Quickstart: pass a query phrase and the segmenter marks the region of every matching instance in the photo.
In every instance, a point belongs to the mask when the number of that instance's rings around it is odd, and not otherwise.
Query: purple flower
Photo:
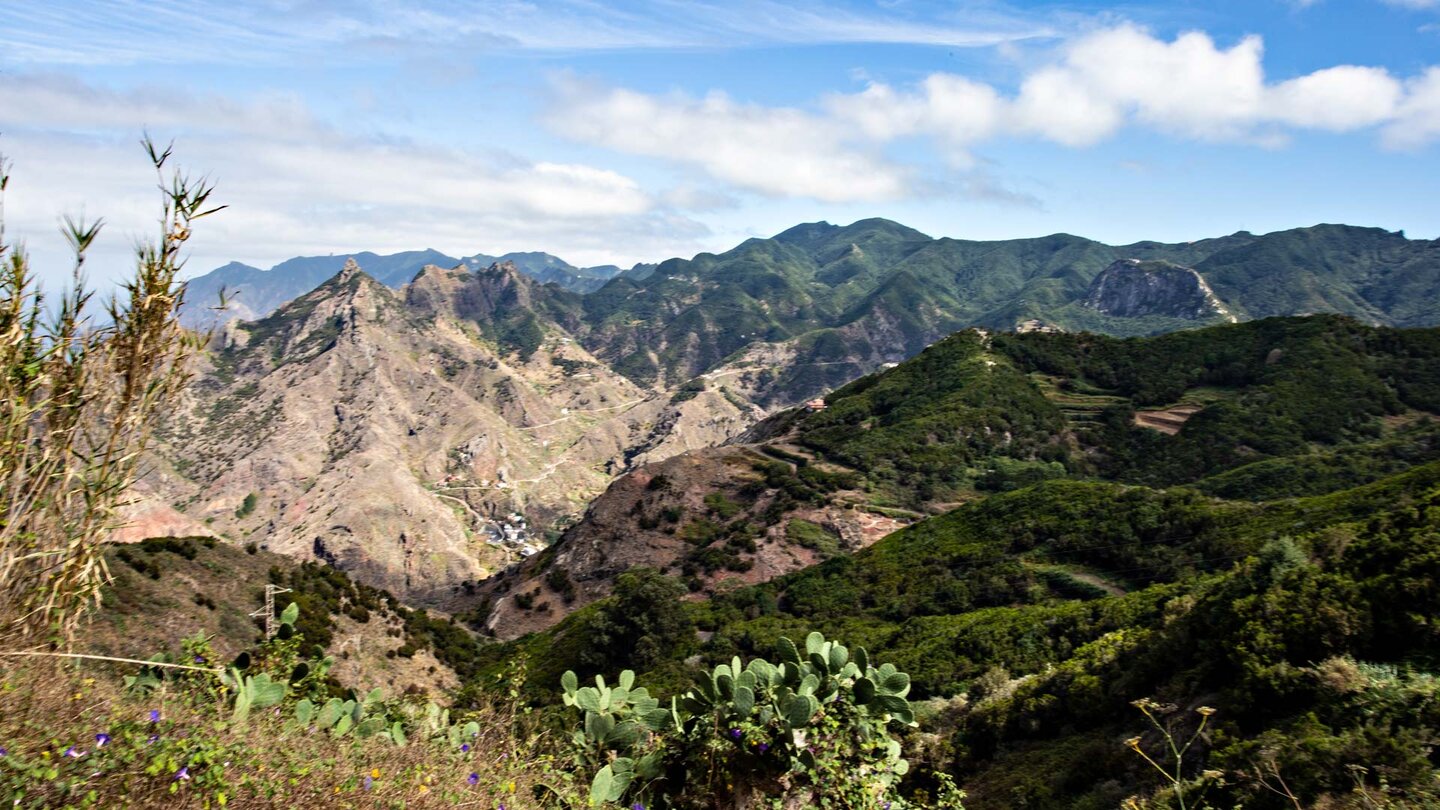
[[[4,747],[0,745],[0,757],[8,756],[8,750]]]
[[[64,751],[63,756],[70,758],[78,758],[84,756],[85,752],[79,751],[73,746],[71,746]]]
[[[763,754],[768,751],[770,746],[766,743],[761,743],[758,747],[759,752]]]
[[[373,784],[373,776],[367,775],[363,782],[363,787],[366,791],[370,790]]]
[[[103,747],[111,741],[111,737],[106,733],[98,733],[95,737],[97,747]]]
[[[150,734],[147,740],[147,743],[152,745],[159,741],[160,738],[158,734]]]
[[[189,780],[190,776],[188,770],[188,766],[182,766],[175,774],[171,781]]]
[[[161,717],[160,711],[157,709],[153,709],[149,711],[149,721],[152,723],[157,723],[160,721]]]
[[[478,784],[479,778],[478,773],[473,772],[467,777],[467,781],[471,786]]]
[[[196,655],[194,658],[194,662],[198,664],[203,664],[207,662],[204,657],[200,655]]]
[[[737,728],[731,728],[730,735],[733,739],[738,741],[742,738],[743,734],[741,730]]]
[[[467,743],[461,745],[461,749],[462,753],[468,753],[471,749],[470,745]]]
[[[637,802],[632,806],[632,810],[646,810],[644,804]]]

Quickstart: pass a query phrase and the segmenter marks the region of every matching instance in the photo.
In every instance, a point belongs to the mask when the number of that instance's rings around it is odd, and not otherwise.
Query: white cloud
[[[787,108],[740,104],[719,91],[698,99],[681,95],[662,97],[621,89],[601,89],[563,78],[557,84],[559,96],[548,117],[551,127],[569,137],[621,151],[697,166],[721,181],[766,195],[811,197],[822,201],[885,200],[905,196],[911,188],[906,170],[846,141],[844,129],[834,119]]]
[[[705,227],[661,204],[629,177],[606,169],[571,163],[526,161],[511,155],[461,150],[429,144],[353,136],[322,121],[292,99],[266,99],[244,103],[217,96],[190,96],[160,89],[120,92],[68,80],[22,74],[0,76],[0,148],[16,163],[7,208],[10,236],[26,238],[35,249],[59,256],[53,226],[61,214],[83,210],[110,220],[105,243],[117,262],[132,237],[147,234],[157,210],[152,177],[136,142],[144,128],[178,137],[177,158],[214,176],[218,200],[232,207],[199,228],[196,264],[237,258],[263,264],[298,254],[364,249],[401,250],[430,246],[455,254],[543,248],[580,263],[628,262],[669,253],[705,234]]]
[[[1275,120],[1300,127],[1345,131],[1373,126],[1386,121],[1394,116],[1403,95],[1401,84],[1384,70],[1370,67],[1340,66],[1318,71],[1277,85],[1270,89],[1268,99],[1270,114]]]
[[[907,89],[872,80],[861,92],[822,96],[813,110],[742,104],[718,92],[702,99],[580,86],[569,80],[549,120],[565,136],[629,153],[659,157],[697,167],[718,180],[767,195],[805,197],[834,202],[879,200],[940,189],[980,189],[979,176],[919,185],[906,167],[884,157],[883,148],[902,139],[921,137],[933,143],[954,167],[974,172],[973,148],[1001,138],[1033,137],[1076,148],[1092,146],[1132,126],[1189,139],[1280,147],[1296,132],[1310,130],[1343,132],[1377,127],[1386,146],[1416,148],[1440,138],[1440,68],[1404,84],[1381,68],[1339,64],[1280,82],[1267,81],[1263,65],[1263,42],[1253,35],[1224,48],[1203,32],[1186,32],[1167,42],[1132,24],[1093,31],[1062,45],[1050,60],[1021,77],[1013,95],[964,76],[937,72]]]
[[[1087,35],[1067,47],[1058,65],[1041,70],[1027,80],[1017,100],[1022,125],[1061,143],[1087,145],[1112,134],[1128,121],[1185,138],[1274,142],[1268,126],[1343,131],[1372,126],[1390,119],[1401,96],[1401,83],[1379,68],[1344,65],[1324,69],[1277,84],[1266,83],[1262,61],[1264,47],[1259,37],[1249,36],[1227,49],[1202,32],[1188,32],[1167,43],[1142,29],[1127,25]]]
[[[1431,67],[1421,76],[1407,82],[1405,97],[1398,107],[1394,119],[1383,131],[1383,139],[1387,146],[1398,149],[1418,149],[1440,139],[1440,67]]]
[[[1022,85],[1019,97],[1014,101],[1012,122],[1019,133],[1032,133],[1067,146],[1079,147],[1092,145],[1113,134],[1123,124],[1123,117],[1118,104],[1089,91],[1078,76],[1061,68],[1047,68],[1032,74]]]
[[[961,143],[971,143],[991,137],[1000,129],[1005,104],[993,87],[953,74],[936,73],[926,78],[915,93],[904,94],[885,84],[872,83],[859,94],[838,94],[825,98],[824,105],[830,114],[873,140],[882,141],[923,133],[946,133],[949,139]]]

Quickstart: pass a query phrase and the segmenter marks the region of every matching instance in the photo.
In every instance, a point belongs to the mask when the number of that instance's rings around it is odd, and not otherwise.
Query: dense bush
[[[783,637],[777,645],[778,663],[756,658],[746,665],[738,658],[696,675],[696,686],[664,707],[643,688],[634,686],[634,672],[624,671],[614,688],[597,676],[594,687],[581,687],[573,671],[563,676],[564,702],[582,711],[584,723],[573,735],[577,765],[597,771],[591,781],[591,805],[629,804],[657,809],[804,806],[872,809],[912,806],[899,795],[899,780],[910,770],[899,741],[890,736],[889,728],[913,725],[908,677],[890,664],[873,667],[863,647],[853,652],[812,632],[802,651]],[[940,797],[944,807],[958,808],[959,793],[951,788]]]

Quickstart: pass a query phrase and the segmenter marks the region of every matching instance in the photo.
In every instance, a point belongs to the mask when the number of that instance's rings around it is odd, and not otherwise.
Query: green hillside
[[[1345,763],[1388,774],[1414,797],[1433,788],[1422,742],[1438,705],[1429,670],[1440,648],[1429,619],[1440,596],[1434,552],[1440,518],[1440,467],[1433,463],[1376,484],[1322,497],[1252,506],[1213,501],[1191,493],[1059,482],[989,499],[895,534],[871,549],[718,601],[701,612],[701,626],[716,630],[706,655],[766,648],[774,638],[806,625],[865,644],[913,675],[917,692],[939,698],[969,691],[972,699],[954,722],[943,758],[971,789],[973,806],[1077,807],[1110,807],[1145,779],[1143,765],[1114,741],[1144,729],[1129,701],[1149,697],[1190,709],[1202,702],[1218,709],[1216,729],[1196,765],[1242,770],[1250,757],[1272,757],[1291,786],[1307,798],[1352,787]],[[1271,807],[1253,786],[1237,785],[1223,794],[1250,807]]]
[[[781,417],[773,430],[792,429],[795,441],[838,463],[853,467],[914,505],[951,498],[966,488],[1005,489],[1053,477],[1080,475],[1161,486],[1192,482],[1238,468],[1284,458],[1315,459],[1337,447],[1374,477],[1396,468],[1384,464],[1386,456],[1433,458],[1432,426],[1426,416],[1440,413],[1440,331],[1376,329],[1336,316],[1255,321],[1140,339],[1119,339],[1093,335],[957,333],[888,372],[865,377],[830,394],[825,412]],[[1152,414],[1162,428],[1170,418],[1178,432],[1168,433],[1136,421]],[[1407,439],[1395,438],[1404,425]]]

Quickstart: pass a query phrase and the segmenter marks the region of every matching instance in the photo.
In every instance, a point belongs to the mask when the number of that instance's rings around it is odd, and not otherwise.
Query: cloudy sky
[[[1379,226],[1428,239],[1440,235],[1440,0],[1179,0],[1143,4],[893,0],[851,2],[662,0],[529,2],[258,0],[243,3],[184,0],[0,0],[0,149],[14,165],[5,211],[9,239],[22,238],[52,280],[67,268],[56,226],[63,213],[105,217],[109,225],[90,266],[98,278],[123,270],[126,252],[151,226],[157,195],[138,141],[144,131],[174,142],[183,165],[212,177],[228,210],[206,222],[193,243],[192,272],[234,259],[265,267],[292,255],[436,248],[454,255],[544,249],[577,264],[628,263],[719,249],[805,221],[892,217],[934,235],[990,239],[1069,232],[1109,241],[1180,240],[1332,222]]]

